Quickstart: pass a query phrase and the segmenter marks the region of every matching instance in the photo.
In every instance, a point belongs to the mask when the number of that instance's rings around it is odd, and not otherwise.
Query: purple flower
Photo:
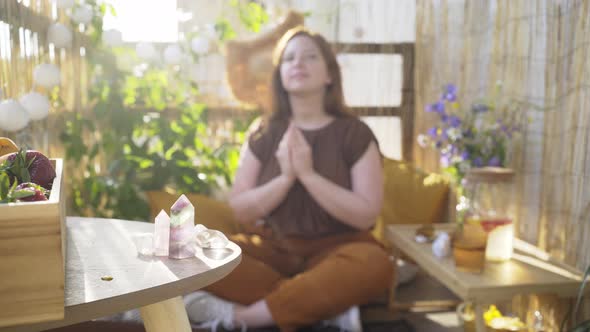
[[[444,103],[440,101],[439,101],[432,105],[432,106],[435,112],[439,113],[440,114],[444,114],[445,108]]]
[[[452,102],[456,100],[457,88],[456,86],[452,84],[448,84],[446,87],[445,92],[444,92],[442,97],[446,100]]]
[[[449,147],[449,153],[452,155],[456,155],[458,151],[458,147],[454,144],[450,144]]]
[[[512,136],[512,132],[511,128],[506,125],[501,123],[500,126],[500,130],[506,137],[511,138]]]
[[[435,138],[439,135],[437,133],[438,129],[437,127],[433,127],[429,129],[428,129],[427,133],[430,137]]]
[[[442,167],[449,167],[451,163],[451,160],[450,155],[443,154],[442,156],[441,154],[440,162]]]
[[[447,93],[446,92],[441,95],[441,100],[448,101],[448,102],[452,102],[456,101],[457,97],[455,94]]]
[[[462,122],[460,118],[456,116],[452,115],[454,116],[449,116],[447,119],[447,124],[448,122],[450,126],[456,128],[460,126]]]
[[[496,167],[500,166],[500,161],[499,157],[495,156],[493,156],[488,162],[488,166],[492,166]]]
[[[469,183],[467,179],[466,178],[462,178],[461,181],[461,186],[466,187],[467,187]]]
[[[457,92],[457,87],[453,84],[447,84],[446,89],[446,93],[452,94],[456,94]]]
[[[461,157],[463,161],[464,159],[464,161],[469,159],[470,155],[468,151],[465,151],[461,153]]]
[[[432,104],[428,104],[427,106],[426,104],[425,111],[426,112],[433,112],[434,110],[433,106]]]
[[[509,128],[507,132],[509,137],[511,137],[511,135],[517,132],[521,131],[522,127],[523,126],[518,125],[514,125]]]
[[[474,104],[472,107],[472,112],[475,113],[483,113],[488,111],[489,109],[489,107],[487,105],[483,104]]]
[[[481,157],[476,157],[473,161],[473,165],[476,167],[480,167],[483,166],[483,161]]]

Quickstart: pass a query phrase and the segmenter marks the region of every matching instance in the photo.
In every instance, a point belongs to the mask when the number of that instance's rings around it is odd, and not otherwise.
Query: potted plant
[[[461,194],[462,181],[469,170],[473,168],[489,166],[496,167],[507,167],[511,164],[514,150],[521,137],[521,133],[527,121],[526,112],[527,107],[537,107],[529,103],[503,97],[502,82],[496,82],[492,98],[485,98],[477,100],[467,108],[458,101],[458,89],[454,84],[449,84],[444,88],[439,100],[426,106],[425,111],[436,115],[438,119],[438,124],[428,129],[426,133],[417,136],[418,144],[422,147],[437,150],[440,154],[440,165],[443,172],[448,175]]]
[[[490,247],[490,235],[496,231],[488,225],[502,229],[502,234],[513,234],[503,229],[508,227],[512,230],[512,219],[508,210],[510,201],[497,193],[512,192],[505,190],[506,184],[510,184],[514,173],[510,168],[515,148],[521,139],[521,134],[527,122],[526,109],[536,106],[526,102],[507,98],[503,94],[502,85],[500,81],[495,85],[491,98],[478,99],[467,108],[459,102],[457,86],[450,84],[445,86],[438,101],[426,106],[426,112],[436,115],[438,122],[425,133],[418,136],[418,142],[421,147],[433,149],[440,153],[440,165],[443,172],[448,176],[456,194],[457,202],[454,217],[460,226],[455,236],[454,251],[464,255],[456,255],[458,264],[465,261],[475,270],[482,271],[484,257],[492,260],[493,248],[509,248],[494,256],[501,260],[509,259],[513,247],[504,242],[512,240],[512,235],[505,236]],[[505,223],[500,225],[497,213],[490,217],[487,212],[492,211],[502,211]],[[468,214],[472,224],[467,227],[463,224]],[[470,187],[466,177],[469,173],[471,181]],[[465,255],[470,256],[469,260],[463,259]]]

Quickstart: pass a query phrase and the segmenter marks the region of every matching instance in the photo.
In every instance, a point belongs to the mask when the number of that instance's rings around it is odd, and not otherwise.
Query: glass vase
[[[512,255],[514,234],[513,187],[514,172],[508,168],[490,167],[474,168],[467,173],[464,197],[460,198],[461,202],[464,220],[466,224],[479,226],[487,233],[487,242],[485,256],[488,261],[505,261],[510,259]]]

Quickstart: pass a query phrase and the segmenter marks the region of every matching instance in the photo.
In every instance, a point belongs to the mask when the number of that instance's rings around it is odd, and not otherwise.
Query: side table
[[[472,302],[475,308],[476,330],[480,332],[486,331],[483,315],[485,305],[498,301],[509,300],[515,295],[520,294],[545,293],[554,293],[563,297],[572,297],[576,296],[582,277],[581,272],[564,264],[536,257],[530,253],[534,247],[515,238],[515,252],[511,260],[499,263],[486,262],[483,273],[475,274],[457,271],[452,256],[441,258],[436,257],[432,252],[431,243],[419,243],[414,240],[416,230],[422,225],[389,225],[386,230],[386,236],[391,245],[412,259],[424,270],[443,284],[463,300]],[[441,224],[435,226],[435,231],[453,231],[455,224]]]

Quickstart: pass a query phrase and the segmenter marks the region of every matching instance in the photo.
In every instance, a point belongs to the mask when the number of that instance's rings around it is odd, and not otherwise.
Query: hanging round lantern
[[[93,10],[91,6],[87,4],[81,4],[80,6],[75,8],[72,13],[71,16],[72,20],[78,23],[87,25],[86,24],[90,23],[93,17]]]
[[[28,124],[30,120],[29,116],[25,109],[14,99],[8,99],[0,103],[0,129],[10,132],[14,132],[19,131],[25,128]]]
[[[32,120],[41,120],[47,117],[49,113],[50,107],[50,103],[48,98],[44,95],[40,94],[36,92],[31,92],[20,97],[19,102],[24,109],[25,109]]]
[[[191,49],[197,54],[201,55],[205,54],[209,51],[210,47],[209,39],[208,39],[204,37],[196,37],[191,40]]]
[[[103,31],[102,38],[103,43],[108,46],[115,47],[122,45],[123,42],[122,37],[122,33],[119,31],[115,29],[111,29],[109,30]]]
[[[64,9],[70,8],[74,6],[75,2],[75,0],[56,0],[54,1],[57,7],[57,8]]]
[[[175,45],[170,45],[166,47],[163,54],[164,56],[164,62],[168,64],[180,64],[183,58],[183,52],[179,45],[173,44]]]
[[[47,32],[47,36],[48,42],[54,44],[55,47],[60,48],[66,48],[70,46],[72,41],[72,33],[69,28],[64,25],[60,23],[55,23],[50,25]]]
[[[220,37],[220,33],[215,29],[215,25],[213,24],[207,24],[205,27],[204,31],[206,36],[211,39],[219,39]]]
[[[36,85],[44,87],[49,89],[60,84],[61,76],[59,68],[53,64],[39,64],[34,68],[33,73],[33,80]]]
[[[153,44],[148,42],[138,42],[136,46],[136,52],[138,56],[140,58],[148,60],[155,59],[157,53],[155,48]]]

